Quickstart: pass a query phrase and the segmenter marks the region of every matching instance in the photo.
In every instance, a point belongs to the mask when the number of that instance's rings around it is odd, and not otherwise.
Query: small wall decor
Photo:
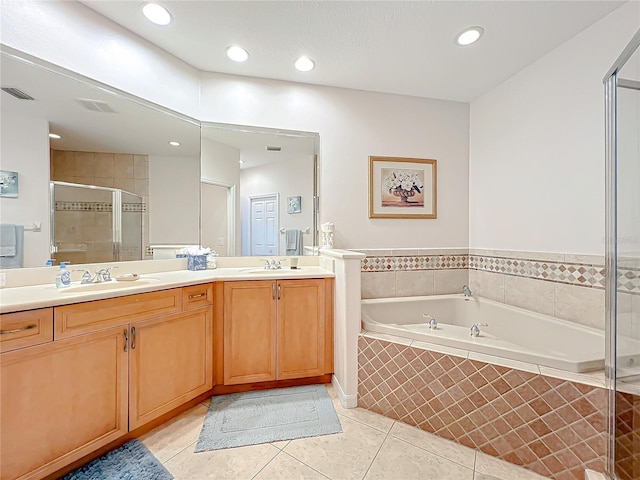
[[[412,218],[433,219],[437,218],[437,161],[432,159],[369,156],[369,218]]]
[[[292,196],[287,198],[287,214],[301,213],[301,196]]]
[[[5,197],[11,197],[15,198],[18,197],[19,188],[18,187],[18,172],[0,170],[0,196]]]

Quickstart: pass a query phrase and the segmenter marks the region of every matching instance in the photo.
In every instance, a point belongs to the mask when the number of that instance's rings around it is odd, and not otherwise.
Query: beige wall
[[[150,199],[149,210],[149,240],[152,245],[174,244],[179,245],[195,245],[200,243],[200,214],[199,210],[200,200],[200,158],[154,156],[149,156],[149,195]]]
[[[49,123],[43,119],[33,119],[16,116],[11,122],[5,121],[0,122],[1,129],[0,156],[0,169],[18,172],[19,194],[17,198],[0,197],[0,222],[13,224],[30,226],[33,222],[41,222],[42,232],[25,231],[24,236],[24,258],[23,265],[27,267],[42,266],[49,257],[49,164],[47,160],[49,156]]]

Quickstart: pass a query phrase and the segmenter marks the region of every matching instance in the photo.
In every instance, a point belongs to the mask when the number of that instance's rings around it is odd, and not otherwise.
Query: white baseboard
[[[335,375],[332,375],[332,384],[337,394],[341,404],[343,408],[347,409],[352,408],[357,408],[357,395],[346,395],[343,390],[340,384]]]
[[[603,474],[586,468],[585,473],[585,480],[607,480],[607,477]]]

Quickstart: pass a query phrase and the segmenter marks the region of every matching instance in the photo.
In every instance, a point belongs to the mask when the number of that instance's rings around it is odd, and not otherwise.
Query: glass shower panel
[[[119,259],[123,261],[136,260],[141,260],[143,257],[143,240],[142,236],[143,230],[143,220],[144,206],[142,197],[123,191],[121,193],[121,216],[120,220],[121,230],[121,244],[119,248]]]
[[[113,190],[104,188],[59,182],[52,182],[51,186],[52,192],[52,256],[58,262],[67,261],[73,264],[86,263],[107,262],[115,260],[114,254],[113,203]]]
[[[617,184],[616,201],[617,251],[616,268],[617,272],[616,287],[616,320],[612,333],[615,337],[615,369],[613,373],[615,392],[612,408],[613,420],[613,468],[618,480],[640,480],[640,50],[636,50],[617,74],[616,101],[616,170]]]

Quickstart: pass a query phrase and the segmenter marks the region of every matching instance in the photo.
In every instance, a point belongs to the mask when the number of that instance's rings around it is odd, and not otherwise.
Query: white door
[[[251,207],[251,255],[279,255],[278,246],[278,194],[273,195],[254,197],[250,197]]]

